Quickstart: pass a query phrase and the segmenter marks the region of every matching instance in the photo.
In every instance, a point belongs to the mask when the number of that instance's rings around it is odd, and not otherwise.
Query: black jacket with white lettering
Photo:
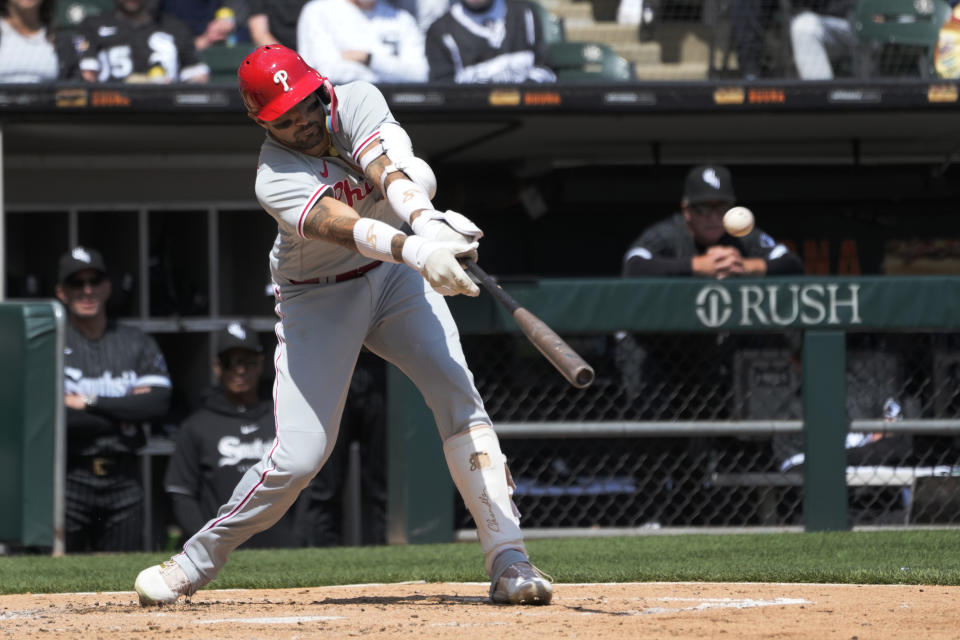
[[[217,513],[219,507],[227,502],[241,478],[273,446],[275,435],[275,421],[272,401],[261,400],[251,407],[233,405],[218,389],[204,398],[201,406],[182,423],[176,437],[176,446],[164,478],[164,487],[172,499],[175,516],[186,537],[192,535]],[[277,525],[253,538],[246,546],[287,547],[295,545],[291,523],[282,520]]]
[[[682,212],[676,214],[647,228],[626,252],[623,260],[622,276],[655,276],[692,275],[692,258],[705,252],[708,247],[698,246],[687,227]],[[767,275],[784,275],[799,274],[803,272],[803,264],[798,256],[757,227],[742,239],[725,233],[716,244],[736,247],[744,258],[763,258],[767,265]]]
[[[75,457],[132,455],[147,442],[140,423],[163,417],[168,410],[171,393],[171,384],[165,359],[153,337],[134,327],[119,324],[111,320],[102,336],[90,340],[68,321],[66,329],[64,357],[64,385],[66,393],[84,395],[97,400],[85,410],[67,409],[66,415],[68,456]],[[148,387],[149,393],[133,392]]]

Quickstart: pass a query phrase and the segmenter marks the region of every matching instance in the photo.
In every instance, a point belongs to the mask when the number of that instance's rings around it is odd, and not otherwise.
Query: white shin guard
[[[489,425],[479,425],[448,438],[443,445],[444,453],[452,478],[475,522],[482,549],[485,555],[485,567],[489,575],[492,571],[496,557],[506,550],[513,549],[526,555],[519,523],[519,515],[513,505],[507,481],[506,461],[494,430]]]

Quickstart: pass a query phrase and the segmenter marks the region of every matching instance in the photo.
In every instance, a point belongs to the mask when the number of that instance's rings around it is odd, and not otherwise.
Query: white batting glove
[[[402,254],[404,263],[420,272],[434,290],[445,296],[462,294],[474,297],[479,295],[479,288],[469,277],[458,261],[458,257],[468,258],[477,248],[477,242],[468,243],[434,240],[427,240],[418,236],[408,236],[404,243]]]
[[[460,213],[450,210],[444,212],[434,211],[423,211],[412,224],[412,228],[417,235],[430,240],[457,242],[466,244],[478,242],[483,236],[483,232],[471,221]],[[475,261],[479,258],[476,249],[467,256]]]

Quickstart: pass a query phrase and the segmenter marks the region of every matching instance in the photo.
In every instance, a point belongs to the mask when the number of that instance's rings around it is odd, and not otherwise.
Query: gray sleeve
[[[340,130],[337,135],[342,143],[343,148],[350,149],[353,162],[357,162],[359,153],[379,132],[380,125],[387,122],[397,124],[382,93],[373,85],[367,82],[360,81],[338,86],[335,90],[338,100],[337,112],[340,123]]]
[[[322,180],[302,166],[278,153],[271,153],[265,149],[260,158],[273,157],[273,161],[261,162],[254,189],[258,200],[265,210],[290,232],[305,238],[303,227],[306,216],[320,198],[327,194],[335,180]]]

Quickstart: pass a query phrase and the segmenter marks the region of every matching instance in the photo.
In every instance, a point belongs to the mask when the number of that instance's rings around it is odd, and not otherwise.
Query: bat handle
[[[519,303],[511,296],[505,292],[495,280],[480,267],[476,263],[473,259],[467,258],[460,261],[466,271],[473,276],[493,295],[506,307],[508,311],[512,314],[519,308]]]

